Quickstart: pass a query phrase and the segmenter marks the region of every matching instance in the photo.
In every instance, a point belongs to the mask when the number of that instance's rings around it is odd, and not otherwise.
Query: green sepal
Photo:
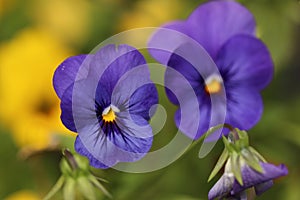
[[[230,153],[236,152],[237,150],[233,143],[229,142],[228,139],[224,136],[222,136],[223,142],[225,147],[228,151]]]
[[[88,200],[96,200],[96,197],[93,185],[88,179],[87,177],[82,176],[77,179],[77,186],[79,187],[77,187],[80,191],[83,196]]]
[[[72,176],[73,172],[73,171],[70,166],[66,160],[67,159],[63,157],[60,162],[60,169],[63,175],[66,176]]]
[[[76,192],[76,183],[74,179],[70,178],[68,178],[68,180],[67,178],[64,186],[63,189],[63,194],[64,200],[75,200]]]
[[[65,179],[63,176],[61,176],[49,192],[43,199],[44,200],[48,200],[52,198],[62,187],[64,183]]]
[[[247,164],[248,165],[253,169],[260,173],[263,173],[263,169],[259,163],[259,159],[254,155],[246,148],[244,148],[241,152],[242,156],[246,162]]]
[[[237,154],[239,153],[233,152],[230,158],[231,158],[231,164],[233,175],[234,173],[235,178],[241,186],[243,186],[243,182],[242,177],[240,166],[240,156]]]
[[[93,174],[97,180],[102,182],[109,183],[109,181],[105,179],[98,177],[97,176]]]
[[[90,182],[96,186],[96,187],[102,191],[104,195],[105,195],[111,199],[112,199],[112,196],[106,189],[95,177],[95,176],[90,175],[88,178]]]
[[[242,131],[236,128],[235,130],[237,131],[239,138],[240,139],[236,141],[236,145],[241,149],[245,148],[249,146],[249,139],[248,135],[246,131]]]
[[[249,149],[251,153],[257,157],[258,157],[258,159],[266,163],[267,162],[265,158],[259,153],[257,153],[259,152],[252,147],[250,146],[249,145]]]
[[[227,160],[229,156],[228,150],[225,147],[221,155],[218,160],[218,161],[210,175],[208,179],[208,183],[212,178],[216,177],[215,176],[219,171]]]
[[[77,163],[79,168],[84,171],[89,171],[90,167],[89,169],[89,160],[85,157],[81,156],[77,154],[75,154],[74,157]]]

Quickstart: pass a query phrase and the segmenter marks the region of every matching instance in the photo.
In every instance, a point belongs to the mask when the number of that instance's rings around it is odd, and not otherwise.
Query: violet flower
[[[61,119],[64,125],[70,130],[78,133],[75,143],[75,150],[80,154],[87,157],[91,165],[97,168],[107,168],[112,166],[119,162],[132,162],[140,159],[148,152],[152,144],[152,130],[148,122],[150,118],[149,111],[152,106],[157,104],[158,98],[155,86],[150,79],[150,74],[144,58],[136,49],[127,45],[107,45],[99,50],[94,54],[82,55],[71,57],[65,60],[56,70],[53,79],[53,84],[56,92],[61,101]]]
[[[247,199],[246,192],[248,188],[254,187],[256,195],[260,195],[273,186],[273,179],[283,176],[288,175],[288,170],[285,165],[282,164],[278,166],[268,163],[253,147],[249,146],[249,141],[247,133],[238,129],[234,129],[235,134],[232,132],[229,134],[229,138],[234,138],[228,140],[223,135],[223,141],[225,145],[225,148],[209,178],[210,181],[213,178],[226,162],[225,166],[224,173],[214,186],[210,189],[208,196],[208,200],[219,199]],[[230,137],[235,135],[235,137]]]
[[[262,114],[263,109],[263,105],[260,91],[266,87],[272,79],[273,73],[273,63],[269,51],[262,41],[255,37],[255,21],[251,13],[244,7],[238,3],[228,0],[210,1],[200,6],[190,15],[186,21],[176,21],[165,25],[162,27],[184,34],[201,45],[207,52],[211,59],[203,60],[203,56],[197,57],[196,49],[189,47],[184,47],[185,41],[180,39],[177,34],[171,35],[162,29],[157,31],[150,40],[149,45],[151,55],[161,63],[168,65],[165,76],[166,85],[170,85],[174,84],[178,85],[175,92],[166,89],[167,95],[171,102],[180,107],[175,114],[175,120],[177,127],[185,127],[179,124],[182,122],[180,108],[189,107],[189,99],[185,103],[188,105],[180,105],[174,93],[179,94],[186,94],[185,87],[180,87],[181,84],[171,71],[170,68],[177,70],[180,73],[188,80],[196,95],[199,103],[200,119],[196,136],[190,129],[180,130],[193,139],[197,139],[205,133],[210,127],[209,122],[213,115],[217,115],[220,113],[212,113],[211,104],[211,96],[219,98],[217,107],[224,108],[226,115],[223,122],[244,130],[248,130],[258,122]],[[194,66],[185,58],[175,53],[178,49],[186,54],[195,55],[193,59],[198,59],[199,66]],[[211,66],[217,66],[218,72],[211,70]],[[166,52],[166,49],[173,49],[173,52]],[[199,72],[205,71],[209,73],[205,74]],[[191,120],[193,117],[193,113],[191,113]],[[214,140],[218,138],[211,136]]]
[[[241,165],[241,171],[243,182],[241,186],[235,178],[230,165],[230,160],[228,160],[225,168],[225,172],[209,192],[208,197],[209,200],[215,199],[228,198],[233,197],[237,199],[242,195],[245,190],[249,188],[254,187],[256,195],[260,195],[267,190],[273,185],[273,179],[283,176],[287,175],[288,171],[285,165],[282,164],[278,166],[268,163],[260,162],[260,164],[263,169],[262,173],[256,171],[246,164],[245,163]]]

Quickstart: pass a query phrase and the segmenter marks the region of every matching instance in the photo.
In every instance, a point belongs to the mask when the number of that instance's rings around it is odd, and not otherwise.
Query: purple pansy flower
[[[185,45],[185,41],[176,35],[168,35],[165,29],[158,30],[153,36],[149,42],[150,52],[155,59],[164,64],[168,65],[165,76],[165,81],[170,85],[174,84],[179,85],[175,93],[185,94],[184,87],[180,87],[180,83],[173,75],[170,68],[174,69],[181,73],[189,82],[198,98],[200,115],[200,120],[196,136],[188,129],[182,130],[185,134],[194,139],[196,139],[203,135],[209,128],[209,122],[213,115],[218,115],[218,113],[212,113],[211,106],[211,97],[219,98],[217,107],[225,108],[226,114],[224,122],[240,129],[247,130],[254,126],[259,121],[263,109],[263,105],[260,91],[268,85],[272,78],[273,74],[273,63],[269,51],[262,41],[255,37],[255,21],[251,13],[244,7],[238,3],[228,0],[215,0],[204,4],[199,7],[190,15],[186,21],[177,21],[167,24],[162,27],[184,34],[201,45],[207,52],[211,59],[207,61],[198,60],[199,66],[194,66],[187,59],[174,53]],[[179,103],[173,91],[166,89],[168,97],[172,103],[179,105]],[[179,108],[175,115],[175,121],[178,128],[181,121],[181,111]],[[191,47],[180,50],[194,55],[197,60],[196,50]],[[209,68],[212,66],[217,66],[218,72]],[[203,71],[209,72],[206,74],[200,74],[199,67]],[[166,53],[166,49],[174,51]],[[211,62],[211,64],[201,64],[201,62],[206,63]],[[180,105],[181,108],[189,105]],[[167,38],[173,38],[172,42]],[[186,104],[190,104],[187,99]],[[197,59],[203,59],[201,56]]]
[[[152,144],[152,129],[148,122],[150,118],[149,111],[151,107],[158,103],[158,99],[157,92],[154,84],[150,79],[150,74],[144,58],[136,49],[127,45],[108,45],[103,47],[93,54],[75,56],[67,59],[56,69],[53,80],[53,84],[56,92],[61,101],[61,119],[64,125],[69,129],[78,133],[75,143],[75,150],[80,154],[88,157],[92,166],[99,168],[107,168],[112,166],[119,162],[133,162],[143,157],[149,150]]]
[[[278,166],[273,165],[268,163],[260,162],[260,166],[263,168],[263,173],[258,172],[253,169],[245,163],[241,164],[241,170],[243,185],[242,185],[236,180],[232,171],[232,166],[230,166],[230,158],[226,164],[224,173],[221,177],[209,192],[208,197],[209,200],[226,198],[231,199],[229,198],[238,199],[244,199],[240,197],[242,197],[245,190],[249,188],[254,187],[256,195],[260,195],[267,190],[273,185],[273,179],[283,176],[287,175],[288,171],[285,165],[282,164]]]

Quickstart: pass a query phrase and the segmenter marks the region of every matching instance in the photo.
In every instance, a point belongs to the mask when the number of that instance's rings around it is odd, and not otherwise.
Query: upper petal
[[[182,44],[189,41],[188,37],[188,33],[189,29],[186,26],[186,22],[184,21],[175,21],[164,25],[160,28],[158,28],[154,34],[153,34],[148,43],[148,50],[150,53],[156,60],[165,65],[167,64],[170,57],[173,52]]]
[[[190,16],[187,21],[187,25],[190,27],[190,36],[199,42],[209,53],[212,58],[215,59],[217,55],[219,50],[227,40],[237,34],[244,34],[255,35],[255,21],[252,14],[244,7],[240,4],[234,1],[227,0],[219,1],[210,1],[198,7]]]
[[[53,78],[53,85],[56,92],[59,98],[62,98],[63,94],[68,87],[74,83],[77,73],[81,65],[86,57],[86,55],[79,55],[77,56],[69,57],[59,65],[57,69],[55,70]]]
[[[97,78],[98,78],[100,84],[106,87],[107,90],[111,95],[117,83],[127,72],[136,67],[147,64],[142,54],[136,49],[130,46],[126,45],[117,45],[119,46],[112,45],[108,45],[99,50],[99,51],[95,56],[94,64],[91,62],[92,65],[95,65],[90,72],[91,72],[90,76]],[[103,72],[101,73],[95,71],[97,71]],[[149,73],[144,75],[147,76]],[[95,75],[100,75],[97,77]],[[103,61],[100,60],[103,59]]]
[[[219,53],[217,58],[216,63],[220,70],[223,75],[225,82],[232,85],[244,85],[248,87],[252,87],[256,89],[260,90],[267,86],[271,80],[273,76],[274,70],[272,59],[269,52],[267,48],[262,41],[251,36],[243,35],[237,35],[239,36],[232,37],[222,48]]]
[[[285,165],[282,164],[278,166],[276,166],[272,164],[266,163],[262,163],[261,161],[260,165],[262,166],[264,172],[260,173],[256,171],[247,165],[244,165],[241,170],[242,171],[243,185],[242,187],[236,180],[233,185],[232,194],[236,194],[250,187],[258,185],[269,181],[279,177],[287,175],[288,171]]]

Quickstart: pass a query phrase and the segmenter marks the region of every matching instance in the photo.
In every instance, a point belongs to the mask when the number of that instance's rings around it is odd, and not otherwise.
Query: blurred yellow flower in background
[[[60,122],[60,117],[59,101],[54,92],[52,85],[52,78],[55,68],[67,57],[71,55],[71,50],[64,46],[56,39],[43,30],[34,28],[28,28],[18,33],[12,40],[2,44],[0,47],[0,118],[12,131],[13,138],[18,146],[26,152],[29,151],[41,150],[56,145],[55,134],[68,132]]]
[[[85,0],[41,0],[35,0],[31,7],[29,12],[36,25],[40,27],[54,35],[64,41],[68,43],[79,45],[85,42],[87,37],[89,33],[90,21],[91,16],[90,15],[92,6],[90,2]]]
[[[171,21],[178,18],[182,5],[182,1],[176,0],[163,0],[165,1],[157,0],[144,0],[137,2],[132,10],[124,14],[120,22],[120,29],[123,31],[128,29],[137,28],[147,27],[160,26],[168,21]]]
[[[15,2],[15,0],[0,0],[0,17],[12,7]]]
[[[4,200],[41,200],[41,198],[37,195],[34,193],[30,191],[25,190],[21,190],[21,191],[16,192],[5,198]]]

